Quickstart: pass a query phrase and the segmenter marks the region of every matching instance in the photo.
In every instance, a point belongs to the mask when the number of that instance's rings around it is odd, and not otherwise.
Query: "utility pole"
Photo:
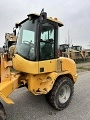
[[[68,37],[66,38],[65,36],[65,44],[68,44],[70,48],[70,45],[72,45],[72,38],[70,41],[69,29],[68,32]]]
[[[70,41],[69,30],[68,31],[68,45],[70,45]]]

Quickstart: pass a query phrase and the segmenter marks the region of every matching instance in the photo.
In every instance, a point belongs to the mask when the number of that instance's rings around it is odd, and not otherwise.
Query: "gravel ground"
[[[83,63],[77,64],[77,69],[78,73],[88,71],[90,71],[90,62],[86,62],[88,63]]]
[[[90,62],[86,62],[88,63],[83,63],[77,64],[77,67],[86,67],[90,68]]]

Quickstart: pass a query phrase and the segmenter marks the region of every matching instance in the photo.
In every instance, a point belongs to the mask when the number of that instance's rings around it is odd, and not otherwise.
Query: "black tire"
[[[6,120],[6,114],[3,106],[1,102],[0,103],[0,120]]]
[[[53,107],[58,110],[62,110],[67,107],[71,100],[74,90],[74,84],[72,80],[68,77],[60,77],[62,78],[58,78],[55,83],[51,91],[47,94],[46,94],[45,98],[46,96],[46,101]]]

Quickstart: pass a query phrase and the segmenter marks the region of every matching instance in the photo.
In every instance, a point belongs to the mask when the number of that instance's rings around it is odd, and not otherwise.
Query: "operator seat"
[[[53,39],[48,39],[45,43],[45,44],[41,49],[41,59],[50,59],[51,57],[52,51],[53,53],[52,47]]]

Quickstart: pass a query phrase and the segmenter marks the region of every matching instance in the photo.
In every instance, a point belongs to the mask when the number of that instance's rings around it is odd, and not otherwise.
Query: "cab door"
[[[49,72],[55,71],[56,70],[56,66],[55,51],[55,30],[54,25],[53,25],[49,23],[45,23],[44,24],[43,23],[41,27],[40,31],[41,29],[40,35],[39,50],[39,73],[44,72],[44,73]]]

